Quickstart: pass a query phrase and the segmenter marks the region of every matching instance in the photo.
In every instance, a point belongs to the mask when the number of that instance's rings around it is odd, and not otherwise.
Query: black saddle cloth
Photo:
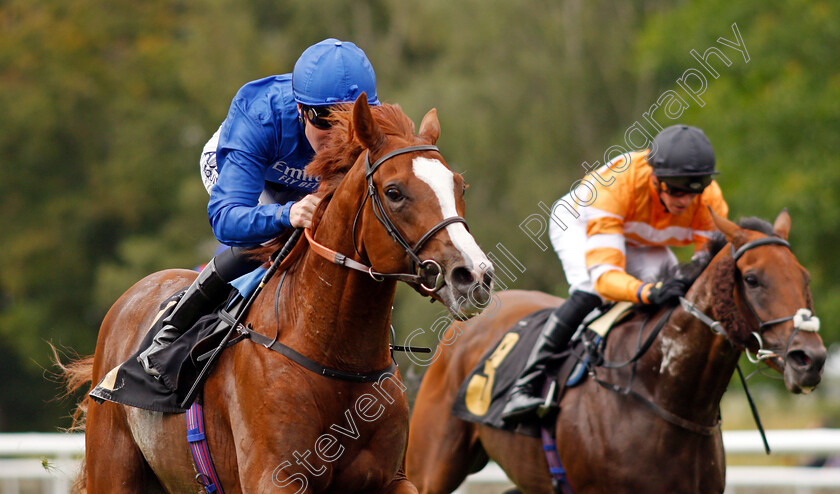
[[[162,326],[162,322],[172,311],[183,291],[166,300],[161,306],[161,313],[146,335],[136,352],[129,357],[125,362],[111,370],[99,384],[89,393],[96,402],[109,401],[154,411],[173,413],[181,413],[190,407],[182,408],[181,403],[204,366],[208,360],[198,361],[198,357],[212,350],[221,342],[230,326],[221,323],[218,311],[202,317],[188,330],[170,345],[155,355],[155,363],[162,372],[159,378],[147,374],[137,360],[137,356],[150,345],[154,337]],[[242,301],[235,289],[224,306],[230,311]]]
[[[540,434],[540,425],[537,421],[506,424],[501,417],[501,413],[507,401],[510,389],[523,371],[528,358],[539,336],[541,328],[554,308],[546,308],[530,314],[518,322],[484,355],[459,389],[452,411],[453,415],[465,420],[538,438]],[[557,361],[549,367],[556,368]]]

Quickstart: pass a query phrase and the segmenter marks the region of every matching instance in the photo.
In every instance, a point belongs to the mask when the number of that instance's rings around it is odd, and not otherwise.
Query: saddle
[[[156,367],[160,372],[160,377],[148,375],[137,360],[137,356],[147,347],[161,328],[166,317],[173,310],[184,290],[172,296],[161,304],[161,309],[137,351],[124,362],[111,370],[89,394],[97,402],[110,401],[134,407],[167,413],[182,413],[190,409],[203,382],[202,375],[209,373],[212,357],[223,345],[225,349],[246,339],[284,356],[311,372],[328,378],[354,382],[376,382],[384,375],[393,374],[397,368],[395,359],[386,368],[370,372],[349,372],[325,367],[276,340],[256,332],[248,325],[237,324],[235,337],[230,340],[231,330],[244,312],[248,310],[248,303],[267,270],[263,267],[234,281],[231,294],[219,310],[200,318],[194,325],[168,346],[156,353],[155,358]],[[406,350],[428,352],[430,349],[392,346],[392,351]],[[283,283],[285,271],[279,280],[278,289]]]
[[[535,416],[533,421],[506,424],[500,416],[511,388],[523,370],[529,355],[538,338],[542,326],[554,308],[546,308],[530,314],[519,321],[501,337],[498,343],[485,354],[467,377],[458,392],[452,411],[454,415],[464,420],[533,437],[540,437],[541,420]],[[557,354],[547,366],[547,380],[543,390],[547,411],[558,403],[565,389],[579,384],[586,375],[587,366],[591,364],[589,355],[600,355],[596,350],[605,339],[610,329],[633,314],[633,304],[626,301],[600,307],[587,316],[573,337],[567,349]]]
[[[89,394],[96,402],[110,401],[134,407],[167,413],[183,413],[189,409],[189,405],[181,406],[190,389],[208,361],[207,357],[225,338],[237,316],[245,308],[246,294],[251,290],[253,281],[259,281],[259,275],[266,270],[259,270],[239,280],[238,285],[231,288],[231,293],[226,302],[216,311],[202,317],[171,344],[157,353],[156,358],[161,375],[157,377],[147,374],[137,360],[137,356],[148,346],[161,328],[166,317],[173,310],[184,290],[179,291],[161,304],[161,309],[136,352],[124,362],[110,371],[105,376]],[[227,345],[235,344],[240,339],[233,339]]]

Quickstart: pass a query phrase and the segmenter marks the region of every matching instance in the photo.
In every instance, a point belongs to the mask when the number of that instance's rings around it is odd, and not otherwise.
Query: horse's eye
[[[405,198],[404,197],[400,190],[395,187],[389,187],[384,192],[386,197],[393,202],[398,202]]]
[[[744,280],[747,285],[748,286],[752,288],[759,286],[759,281],[756,275],[752,274],[749,274],[744,277]]]

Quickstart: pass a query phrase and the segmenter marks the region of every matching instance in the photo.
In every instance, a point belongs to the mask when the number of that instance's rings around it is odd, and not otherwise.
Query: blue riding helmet
[[[342,103],[352,103],[361,93],[365,91],[369,105],[379,105],[376,89],[376,79],[374,70],[365,53],[352,42],[341,41],[333,38],[328,38],[306,49],[295,64],[292,79],[294,98],[300,104],[311,106],[324,106]]]

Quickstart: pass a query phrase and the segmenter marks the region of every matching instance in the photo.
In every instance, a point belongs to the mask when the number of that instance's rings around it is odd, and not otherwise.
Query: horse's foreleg
[[[425,409],[415,408],[411,423],[409,444],[406,460],[406,474],[422,494],[439,494],[451,492],[458,487],[469,474],[483,466],[487,459],[478,440],[476,427],[449,414],[451,403],[447,403],[438,409],[432,407]]]
[[[296,465],[289,460],[283,460],[271,455],[265,457],[253,458],[240,458],[238,482],[242,492],[249,493],[257,493],[268,492],[282,494],[310,494],[316,491],[314,479],[307,475],[300,465]]]
[[[395,475],[395,476],[391,483],[387,486],[383,492],[383,494],[418,494],[417,488],[407,479],[403,469],[401,468]]]

